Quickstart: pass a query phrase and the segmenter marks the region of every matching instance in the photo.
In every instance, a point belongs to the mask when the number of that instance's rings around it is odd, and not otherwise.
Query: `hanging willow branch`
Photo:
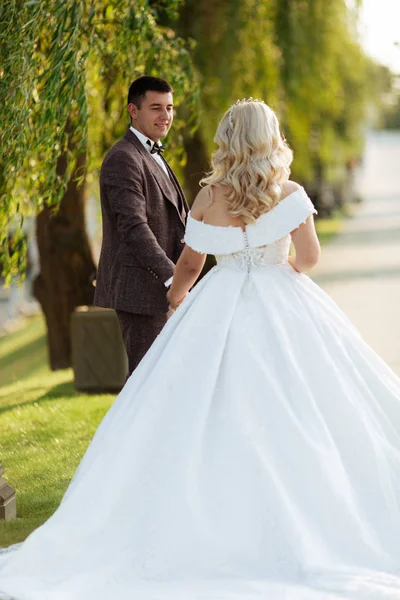
[[[0,103],[2,107],[0,163],[0,252],[6,274],[11,276],[19,267],[19,262],[11,258],[9,247],[10,233],[18,230],[25,215],[35,215],[46,205],[56,207],[60,202],[79,156],[88,147],[88,132],[93,118],[98,131],[104,128],[113,133],[126,103],[126,89],[132,79],[146,72],[153,72],[170,79],[176,90],[177,105],[183,98],[193,109],[196,99],[196,88],[189,54],[183,42],[169,29],[160,27],[157,22],[158,11],[167,11],[170,18],[176,14],[181,0],[172,0],[167,3],[142,0],[3,0],[0,6]],[[62,155],[67,156],[67,169],[60,175],[56,161]],[[88,150],[92,161],[97,163],[103,147],[93,147]],[[102,98],[100,102],[92,110],[87,94]]]

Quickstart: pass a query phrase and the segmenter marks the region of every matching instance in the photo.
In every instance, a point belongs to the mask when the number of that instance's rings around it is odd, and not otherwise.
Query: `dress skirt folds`
[[[222,228],[199,223],[189,216],[185,242],[197,251],[217,254],[217,264],[189,295],[170,320],[127,383],[100,426],[57,512],[21,545],[0,555],[0,589],[4,596],[22,600],[338,600],[400,600],[400,380],[370,348],[334,302],[305,275],[296,273],[287,262],[291,232],[315,210],[302,188],[246,228]],[[101,494],[105,471],[114,483]]]

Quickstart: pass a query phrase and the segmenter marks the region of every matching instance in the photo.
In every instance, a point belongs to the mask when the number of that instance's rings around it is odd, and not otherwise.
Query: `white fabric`
[[[153,146],[153,141],[136,129],[132,126],[130,126],[130,129],[136,136],[153,158],[159,165],[163,170],[169,179],[169,174],[165,162],[161,156],[157,153],[151,154],[151,150],[152,146]],[[147,144],[148,140],[152,145]],[[154,142],[155,143],[159,144],[158,142]]]
[[[0,558],[0,590],[20,600],[398,600],[400,592],[400,380],[366,344],[334,302],[306,276],[296,273],[287,263],[289,232],[306,213],[293,220],[289,205],[295,214],[303,210],[303,198],[298,192],[259,221],[248,238],[267,246],[230,252],[238,243],[238,231],[197,224],[186,237],[197,248],[212,252],[218,247],[218,265],[205,276],[174,314],[116,400],[100,426],[58,510],[46,524],[34,532],[20,548]]]
[[[247,236],[248,244],[252,248],[272,243],[280,239],[295,229],[307,219],[311,214],[316,213],[315,209],[302,186],[283,200],[273,209],[259,217],[255,223],[246,226],[246,236],[244,236],[241,227],[219,227],[196,221],[189,212],[185,237],[185,243],[197,251],[203,253],[216,254],[236,252],[245,249]]]
[[[187,223],[184,242],[199,253],[205,253],[217,255],[221,253],[234,253],[245,249],[246,245],[251,248],[270,244],[281,239],[286,240],[284,256],[282,260],[286,260],[290,242],[289,233],[305,222],[308,217],[317,212],[307,194],[301,186],[297,191],[291,194],[279,203],[274,209],[260,217],[255,223],[246,226],[246,235],[244,236],[241,227],[220,227],[203,223],[194,219],[189,212],[187,219]],[[173,280],[173,276],[163,284],[167,287],[171,285]],[[271,246],[272,253],[280,246]]]

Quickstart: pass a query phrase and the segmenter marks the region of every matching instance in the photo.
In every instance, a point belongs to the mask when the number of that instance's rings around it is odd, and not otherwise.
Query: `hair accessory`
[[[255,99],[251,97],[248,98],[244,98],[240,100],[237,100],[230,108],[228,112],[228,122],[230,127],[233,128],[233,120],[232,115],[234,110],[238,105],[250,103],[259,103],[266,104],[263,100]]]

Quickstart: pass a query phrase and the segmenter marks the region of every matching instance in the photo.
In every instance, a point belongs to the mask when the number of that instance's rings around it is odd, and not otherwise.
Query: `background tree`
[[[388,67],[371,62],[369,66],[369,78],[371,83],[370,88],[373,95],[374,102],[371,108],[371,119],[375,127],[379,128],[396,130],[400,129],[400,75],[392,72]]]
[[[167,77],[176,89],[177,115],[168,153],[185,175],[185,186],[190,200],[197,194],[199,180],[208,167],[215,129],[222,112],[236,99],[251,96],[264,99],[277,111],[286,137],[294,151],[293,178],[305,184],[321,213],[328,212],[347,196],[346,179],[349,167],[362,151],[365,110],[371,90],[371,61],[366,59],[359,46],[356,31],[358,2],[312,0],[140,0],[13,0],[4,0],[0,7],[0,100],[3,106],[0,159],[0,227],[4,237],[0,240],[9,274],[21,269],[18,250],[23,244],[23,237],[16,235],[10,247],[7,231],[15,227],[14,215],[40,214],[37,222],[42,271],[35,288],[44,310],[48,325],[51,365],[56,368],[70,365],[69,316],[76,304],[90,303],[93,293],[94,265],[85,229],[83,208],[88,190],[97,193],[99,164],[106,151],[123,132],[128,122],[124,117],[127,82],[144,72]],[[201,90],[195,112],[196,89]]]
[[[178,34],[186,39],[192,39],[196,42],[192,47],[192,58],[197,71],[199,86],[199,128],[194,132],[186,130],[184,137],[184,142],[187,158],[185,170],[186,186],[189,196],[192,200],[198,191],[198,182],[209,166],[210,156],[214,148],[213,139],[218,121],[230,104],[243,96],[259,97],[272,102],[276,101],[278,90],[278,52],[273,40],[273,7],[268,0],[186,0],[181,7],[178,28]]]
[[[5,274],[10,277],[20,269],[19,252],[9,253],[10,235],[15,235],[15,214],[20,224],[26,215],[38,215],[37,230],[41,270],[34,289],[45,315],[48,333],[50,364],[53,369],[69,367],[70,363],[70,347],[69,326],[70,314],[78,304],[92,304],[95,268],[85,228],[84,209],[86,195],[87,167],[89,163],[89,181],[94,179],[101,157],[128,125],[128,120],[123,116],[128,86],[131,80],[144,73],[159,75],[169,79],[176,90],[176,101],[178,105],[184,97],[189,107],[195,95],[190,58],[181,40],[176,37],[172,29],[159,26],[157,22],[159,12],[167,10],[171,20],[176,13],[180,1],[158,2],[119,0],[5,0],[0,7],[0,102],[3,107],[1,131],[0,178],[0,213],[1,247]]]
[[[293,177],[306,184],[319,209],[330,209],[326,190],[334,191],[345,178],[348,162],[361,152],[368,85],[367,61],[358,43],[356,34],[357,4],[352,8],[343,0],[272,0],[187,0],[180,10],[179,33],[184,37],[192,37],[196,42],[192,56],[197,69],[200,83],[200,126],[193,137],[189,135],[184,140],[189,158],[185,170],[192,197],[198,189],[198,181],[208,162],[210,153],[214,147],[212,140],[219,117],[233,101],[239,98],[251,96],[264,99],[276,110],[281,120],[283,130],[295,153]]]
[[[285,98],[283,120],[287,136],[295,152],[294,176],[306,183],[315,203],[320,210],[329,208],[325,193],[335,183],[346,177],[346,166],[349,160],[360,154],[363,136],[361,127],[364,123],[367,94],[367,61],[358,43],[355,24],[357,16],[356,8],[351,9],[344,0],[334,0],[327,4],[322,0],[292,1],[277,2],[276,42],[281,50],[281,80]]]

